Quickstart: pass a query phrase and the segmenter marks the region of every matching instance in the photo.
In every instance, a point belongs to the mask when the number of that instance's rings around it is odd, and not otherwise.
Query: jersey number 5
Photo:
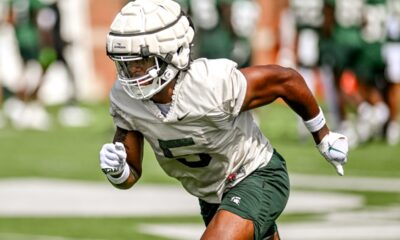
[[[163,151],[165,157],[171,158],[175,158],[176,160],[189,167],[193,168],[197,168],[204,167],[208,166],[211,160],[211,156],[205,153],[203,153],[195,154],[199,156],[200,160],[196,161],[187,161],[187,159],[173,156],[173,155],[170,149],[175,148],[189,146],[195,145],[195,143],[192,138],[184,138],[182,139],[166,140],[162,140],[158,139],[160,147]]]

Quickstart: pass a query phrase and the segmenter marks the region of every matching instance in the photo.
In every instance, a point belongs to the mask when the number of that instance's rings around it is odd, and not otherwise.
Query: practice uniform
[[[255,239],[259,239],[274,231],[270,227],[275,225],[274,221],[284,209],[289,195],[289,185],[284,160],[276,153],[268,140],[264,136],[254,121],[249,111],[240,112],[246,92],[246,82],[245,78],[232,61],[224,59],[213,60],[199,59],[192,62],[188,71],[182,71],[178,77],[169,111],[164,115],[154,102],[147,100],[135,100],[127,95],[117,80],[110,93],[111,106],[110,111],[116,126],[128,130],[140,131],[151,146],[160,165],[168,175],[179,180],[187,191],[200,199],[203,217],[208,224],[207,216],[212,210],[211,218],[216,210],[210,206],[217,206],[221,209],[227,209],[245,218],[253,220],[255,224]],[[253,179],[263,178],[262,183],[256,184],[250,184]],[[274,169],[276,173],[269,176],[262,175]],[[272,184],[274,174],[278,176],[277,184]],[[246,192],[252,190],[255,195],[246,196]],[[234,196],[229,195],[233,192],[236,186],[237,190]],[[255,212],[254,207],[264,212]],[[282,188],[278,190],[272,190],[276,187]],[[275,159],[273,165],[271,159]]]

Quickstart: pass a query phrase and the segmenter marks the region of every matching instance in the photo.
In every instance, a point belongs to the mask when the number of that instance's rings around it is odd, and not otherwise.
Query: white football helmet
[[[184,70],[188,68],[190,63],[190,52],[194,34],[194,28],[189,18],[182,12],[179,4],[171,0],[135,0],[128,3],[117,15],[112,23],[110,31],[107,36],[107,42],[106,46],[107,54],[116,64],[118,74],[118,78],[126,93],[131,97],[135,99],[148,99],[158,92],[177,76],[180,70]]]

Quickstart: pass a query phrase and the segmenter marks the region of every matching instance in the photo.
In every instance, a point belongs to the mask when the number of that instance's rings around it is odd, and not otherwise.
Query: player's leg
[[[383,90],[381,86],[385,85],[383,78],[383,74],[384,68],[375,72],[374,80],[375,78],[374,84],[367,84],[367,93],[368,93],[367,97],[368,101],[372,106],[372,117],[370,118],[372,131],[372,136],[382,136],[385,125],[389,119],[390,115],[390,110],[387,104],[384,99]]]
[[[254,230],[253,221],[245,219],[237,215],[225,210],[219,210],[208,226],[201,239],[204,240],[210,240],[212,239],[219,240],[228,239],[226,240],[245,239],[254,239]],[[260,239],[262,240],[280,240],[278,231],[276,231]]]
[[[381,46],[370,44],[365,46],[357,61],[355,68],[359,82],[359,87],[361,94],[368,104],[359,104],[357,111],[357,129],[361,142],[366,142],[382,132],[383,128],[389,117],[389,110],[387,106],[384,102],[383,96],[381,91],[382,89],[382,81],[384,74],[385,64],[381,56]]]
[[[219,210],[213,218],[203,235],[201,239],[204,240],[213,240],[211,239],[220,240],[243,240],[247,239],[250,240],[254,239],[254,232],[253,221],[245,219],[235,214],[225,210]]]

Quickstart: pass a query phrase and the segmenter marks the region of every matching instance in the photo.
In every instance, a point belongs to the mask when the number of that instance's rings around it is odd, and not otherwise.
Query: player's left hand
[[[126,163],[127,154],[124,147],[123,143],[119,142],[114,143],[108,143],[103,145],[101,150],[100,153],[100,166],[102,170],[105,174],[113,175],[117,175],[121,174],[124,170]]]
[[[347,162],[348,146],[348,141],[347,137],[341,134],[333,132],[329,132],[322,140],[317,146],[317,147],[320,152],[325,158],[325,159],[335,167],[336,171],[340,176],[344,175],[343,165]]]

